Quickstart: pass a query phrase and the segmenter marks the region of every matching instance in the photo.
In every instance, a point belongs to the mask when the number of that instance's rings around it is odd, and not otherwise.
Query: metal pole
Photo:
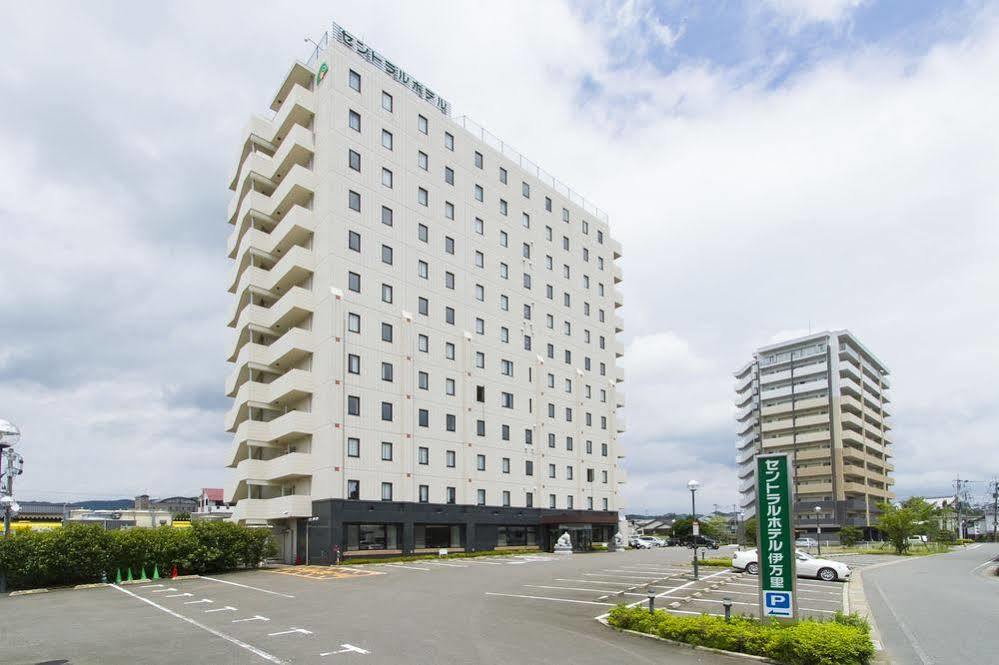
[[[4,482],[3,494],[7,496],[12,496],[13,464],[14,450],[8,447],[2,451],[4,459],[6,463],[1,476]],[[6,505],[3,510],[4,512],[4,538],[9,537],[11,530],[11,509]]]
[[[692,534],[693,556],[693,570],[694,580],[699,579],[697,552],[697,540],[699,536]],[[692,531],[693,529],[693,525],[697,520],[695,497],[696,489],[691,489],[692,515]]]

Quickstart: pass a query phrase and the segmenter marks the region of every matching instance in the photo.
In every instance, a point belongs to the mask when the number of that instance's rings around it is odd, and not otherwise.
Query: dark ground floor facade
[[[451,552],[536,548],[542,551],[551,551],[561,533],[568,532],[576,551],[590,550],[594,543],[607,543],[618,531],[618,512],[605,511],[567,510],[466,505],[368,501],[330,499],[313,502],[313,520],[297,519],[283,529],[276,529],[284,560],[289,563],[329,564],[337,547],[344,557],[430,554],[445,549]]]

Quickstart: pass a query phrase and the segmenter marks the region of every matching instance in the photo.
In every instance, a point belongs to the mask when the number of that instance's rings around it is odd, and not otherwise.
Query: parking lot
[[[592,664],[623,661],[662,662],[664,648],[674,663],[736,663],[736,659],[686,650],[616,632],[594,621],[619,603],[647,606],[647,588],[653,586],[657,607],[679,614],[723,614],[722,599],[730,597],[734,614],[753,614],[756,605],[755,578],[723,568],[703,567],[699,581],[692,579],[687,549],[666,549],[557,556],[547,553],[338,567],[303,566],[40,594],[0,598],[5,627],[0,642],[3,663],[69,662],[74,663],[298,663],[356,662],[361,663],[544,663],[569,661]],[[826,617],[842,607],[845,584],[799,580],[801,613]]]

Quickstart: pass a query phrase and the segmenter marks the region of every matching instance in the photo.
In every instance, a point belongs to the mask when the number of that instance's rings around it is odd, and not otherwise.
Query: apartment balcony
[[[844,345],[841,345],[839,352],[840,359],[851,362],[859,367],[862,361],[859,354],[854,350]]]
[[[316,228],[314,212],[296,205],[276,226],[270,221],[258,219],[252,227],[235,229],[230,235],[227,244],[228,257],[236,260],[236,264],[242,264],[246,255],[251,251],[267,256],[282,256],[295,246],[308,246]],[[259,227],[264,226],[271,229],[270,231]]]
[[[748,447],[738,451],[735,457],[736,464],[740,465],[739,470],[739,477],[741,478],[753,471],[754,467],[750,462],[754,459],[756,452],[754,447]]]
[[[809,478],[824,479],[831,483],[832,466],[816,466],[814,467],[799,467],[795,473],[796,477],[804,479],[805,478]]]
[[[619,358],[623,357],[624,353],[624,343],[616,339],[615,338],[612,342],[612,349],[614,350],[615,358]]]
[[[832,482],[811,482],[807,483],[796,483],[798,495],[816,493],[828,493],[832,492]]]
[[[784,418],[779,420],[762,423],[762,431],[769,432],[794,429],[819,425],[829,425],[830,419],[828,414],[818,414],[814,415],[799,416],[795,418]]]
[[[850,482],[843,482],[842,488],[844,492],[850,492],[862,494],[868,494],[875,490],[875,488],[868,487],[863,483],[852,481]]]
[[[228,220],[230,224],[241,226],[248,225],[251,211],[264,218],[272,220],[277,223],[288,214],[293,206],[298,205],[310,209],[312,199],[318,187],[318,178],[312,170],[296,163],[289,171],[282,181],[268,194],[258,191],[250,191],[241,197],[234,197],[230,203],[228,213]]]
[[[617,388],[614,389],[615,401],[615,408],[623,408],[626,402],[625,393],[624,391]]]
[[[612,262],[611,267],[611,271],[613,278],[613,284],[620,284],[623,280],[623,272],[621,267],[619,264]]]
[[[777,388],[769,388],[763,387],[761,393],[763,399],[772,399],[791,395],[792,393],[796,395],[806,395],[809,393],[827,389],[828,385],[827,381],[823,379],[821,380],[813,380]]]
[[[285,139],[295,127],[311,129],[316,107],[316,94],[302,85],[294,85],[271,120],[258,116],[252,118],[249,125],[244,130],[244,148],[230,178],[229,188],[235,190],[238,185],[239,174],[246,159],[255,152],[248,147],[254,144],[276,151],[280,149]]]
[[[739,493],[747,492],[755,488],[755,473],[753,476],[745,479],[740,482],[739,487]]]
[[[831,459],[831,449],[813,449],[811,450],[800,450],[795,454],[798,461],[807,461],[823,459]]]
[[[610,238],[608,244],[612,252],[612,256],[613,260],[621,258],[622,254],[622,248],[621,244],[617,239]]]
[[[830,433],[827,429],[822,431],[806,432],[795,435],[788,434],[779,436],[764,438],[764,447],[768,448],[782,446],[790,446],[796,444],[806,444],[827,442],[830,438]]]
[[[624,303],[623,292],[616,288],[612,289],[614,307],[615,309],[623,307]]]
[[[737,422],[745,422],[749,418],[756,414],[756,408],[755,404],[750,404],[750,405],[741,409],[737,411],[736,418]]]
[[[226,431],[235,431],[238,425],[249,418],[249,408],[259,408],[264,410],[281,411],[288,404],[304,398],[314,393],[314,382],[312,371],[293,369],[268,383],[249,381],[243,383],[236,392],[233,405],[225,417]]]
[[[613,368],[614,372],[613,376],[615,383],[619,385],[624,382],[625,378],[625,371],[623,367],[617,366],[615,365]]]
[[[624,331],[623,323],[623,318],[619,315],[615,313],[613,316],[613,321],[616,334]]]
[[[749,447],[754,445],[757,441],[757,437],[755,432],[751,432],[747,435],[741,436],[737,438],[736,445],[737,449],[741,451]]]
[[[313,132],[308,128],[298,125],[291,129],[279,147],[271,154],[260,151],[251,152],[242,163],[235,179],[231,184],[231,189],[242,195],[248,188],[250,175],[255,174],[257,178],[269,183],[277,184],[295,163],[309,168],[314,156],[315,143]]]
[[[824,360],[794,367],[793,370],[789,368],[778,372],[765,374],[760,374],[760,381],[766,391],[768,384],[795,379],[824,376],[828,371],[828,363]]]
[[[755,436],[758,423],[756,419],[751,418],[739,423],[737,434],[738,434],[740,438],[747,436]]]
[[[294,518],[309,518],[312,514],[312,500],[311,495],[288,495],[266,499],[241,499],[234,505],[231,520],[238,523],[255,522]],[[230,495],[225,500],[230,501]]]
[[[855,380],[847,376],[841,374],[840,385],[841,393],[858,399],[863,396],[863,391],[859,383]]]
[[[741,393],[753,384],[756,377],[754,373],[751,372],[735,380],[733,386],[736,393]]]
[[[314,421],[311,413],[298,410],[292,410],[269,421],[247,420],[240,423],[235,431],[228,466],[233,467],[241,460],[249,457],[248,448],[252,447],[269,448],[277,448],[297,439],[309,436],[314,432]]]
[[[283,372],[288,368],[294,366],[314,351],[312,332],[301,328],[291,328],[283,335],[268,345],[253,343],[248,343],[240,349],[235,361],[235,368],[226,381],[226,395],[233,397],[242,383],[246,381],[250,370],[277,373]]]
[[[622,433],[626,431],[626,420],[624,416],[616,415],[614,418],[616,430],[618,433]]]

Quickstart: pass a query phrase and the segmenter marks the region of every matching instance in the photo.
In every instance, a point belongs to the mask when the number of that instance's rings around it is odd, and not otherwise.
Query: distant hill
[[[133,499],[100,499],[75,502],[68,502],[34,501],[28,500],[24,501],[20,501],[22,508],[31,507],[37,510],[47,508],[51,508],[53,512],[61,512],[64,506],[68,508],[82,508],[94,510],[119,510],[132,508],[134,504]]]

